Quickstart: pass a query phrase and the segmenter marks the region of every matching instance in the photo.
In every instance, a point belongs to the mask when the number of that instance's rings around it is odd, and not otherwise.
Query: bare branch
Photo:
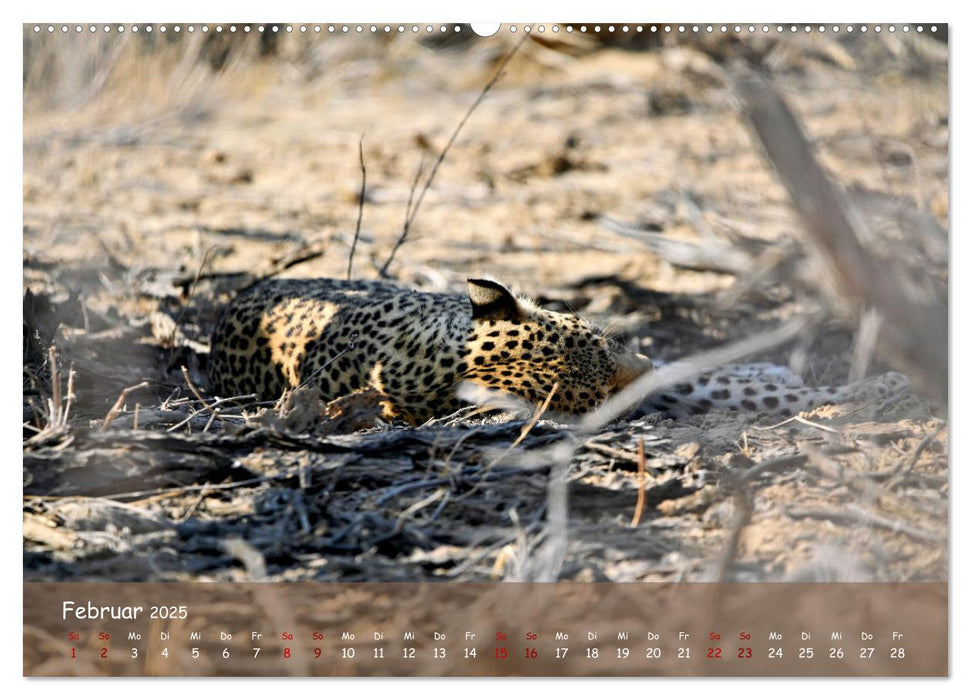
[[[831,281],[828,291],[830,305],[853,327],[867,309],[873,309],[883,320],[878,348],[888,362],[912,377],[918,387],[946,406],[948,393],[948,321],[946,304],[929,302],[909,294],[886,263],[870,253],[861,242],[865,224],[842,190],[834,185],[816,159],[813,149],[792,112],[769,82],[757,74],[747,73],[736,79],[734,87],[744,106],[745,112],[788,192],[792,204],[802,221],[807,241],[830,275]]]
[[[634,514],[631,521],[631,527],[636,528],[639,524],[642,516],[645,503],[646,463],[644,442],[643,435],[638,438],[638,449],[637,458],[638,470],[637,474],[638,484],[637,499]]]
[[[144,381],[136,385],[128,387],[122,390],[116,401],[106,415],[103,421],[100,429],[102,432],[107,430],[120,412],[127,398],[131,393],[149,386],[149,381]]]
[[[397,252],[400,247],[406,240],[411,226],[414,197],[417,188],[418,182],[424,170],[424,157],[420,162],[409,192],[409,197],[406,206],[405,219],[403,225],[402,231],[395,243],[389,256],[379,273],[381,278],[387,278],[387,271]]]
[[[392,251],[380,272],[382,278],[387,277],[387,271],[397,250],[405,241],[426,194],[430,187],[439,168],[466,122],[488,93],[501,77],[507,64],[517,52],[529,35],[524,34],[522,38],[504,58],[500,63],[494,75],[484,87],[452,133],[433,166],[415,202],[414,207],[409,209],[402,232]]]
[[[352,279],[352,267],[354,255],[359,238],[363,215],[365,197],[366,181],[366,170],[363,151],[363,145],[364,135],[362,134],[359,144],[359,157],[361,172],[361,186],[359,196],[359,200],[358,215],[354,234],[348,260],[347,280]]]

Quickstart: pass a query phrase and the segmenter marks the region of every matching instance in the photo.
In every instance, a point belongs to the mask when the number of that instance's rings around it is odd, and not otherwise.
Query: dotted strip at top
[[[232,24],[173,24],[169,25],[109,24],[98,25],[36,24],[31,26],[34,33],[62,34],[75,33],[151,33],[156,31],[162,33],[268,33],[386,34],[397,33],[425,34],[472,31],[465,25],[374,24],[274,24],[270,25]],[[521,32],[530,33],[562,32],[635,34],[640,33],[688,34],[721,33],[749,34],[762,33],[837,33],[898,32],[939,32],[938,25],[910,24],[864,25],[754,24],[723,24],[719,25],[701,24],[643,24],[569,25],[563,26],[556,24],[520,25],[512,24],[503,26],[500,30],[513,34]]]

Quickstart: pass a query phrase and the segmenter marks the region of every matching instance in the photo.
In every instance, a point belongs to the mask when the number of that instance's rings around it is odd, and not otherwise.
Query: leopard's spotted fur
[[[493,280],[469,279],[468,296],[415,292],[385,282],[315,279],[267,281],[239,295],[223,314],[213,334],[210,362],[211,387],[220,396],[254,394],[274,400],[286,389],[313,383],[327,401],[372,387],[387,396],[385,415],[416,423],[453,412],[462,405],[455,391],[463,381],[499,390],[537,404],[552,394],[549,409],[560,414],[579,414],[590,410],[652,368],[652,361],[615,343],[581,317],[540,309]],[[647,398],[639,410],[659,410],[676,417],[718,409],[764,411],[789,416],[825,403],[881,397],[908,384],[904,378],[893,373],[847,386],[804,387],[800,379],[784,368],[760,364],[723,367],[665,389]]]
[[[319,279],[267,281],[238,296],[224,313],[213,333],[209,375],[214,392],[224,395],[257,394],[266,399],[277,398],[285,389],[312,381],[327,400],[372,386],[390,397],[389,417],[402,417],[414,423],[449,413],[462,406],[455,393],[459,383],[469,382],[512,394],[532,402],[542,402],[557,384],[549,406],[555,413],[576,414],[586,412],[653,366],[647,358],[614,343],[586,321],[574,315],[547,311],[514,296],[504,286],[489,280],[470,280],[468,297],[410,291],[389,283]]]

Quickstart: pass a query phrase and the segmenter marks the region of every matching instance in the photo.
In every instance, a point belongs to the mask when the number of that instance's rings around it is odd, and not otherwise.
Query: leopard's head
[[[556,386],[549,408],[558,413],[577,414],[588,412],[643,374],[654,370],[651,361],[644,355],[635,353],[612,340],[588,321],[574,314],[554,312],[540,308],[527,299],[517,298],[502,284],[488,279],[469,279],[468,284],[472,313],[472,326],[467,338],[464,379],[480,385],[513,394],[534,403],[542,403]]]

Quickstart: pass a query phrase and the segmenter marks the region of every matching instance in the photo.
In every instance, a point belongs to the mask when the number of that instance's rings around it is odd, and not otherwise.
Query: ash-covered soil
[[[676,420],[654,414],[615,421],[591,435],[546,419],[481,410],[416,427],[374,424],[365,405],[344,405],[342,417],[325,418],[315,397],[293,397],[286,408],[244,397],[214,397],[207,386],[208,339],[220,309],[236,291],[265,276],[345,277],[358,214],[361,138],[367,177],[353,277],[377,278],[448,139],[519,37],[444,42],[412,37],[281,35],[277,40],[76,36],[29,36],[25,48],[24,173],[24,571],[27,580],[582,580],[587,581],[756,580],[891,581],[946,580],[948,572],[948,428],[946,408],[913,391],[878,404],[828,407],[784,424],[771,415],[722,412]],[[877,246],[904,247],[932,293],[947,294],[948,46],[928,37],[769,36],[617,42],[563,35],[521,45],[453,142],[387,272],[406,286],[461,293],[466,277],[491,275],[550,308],[575,311],[606,325],[651,358],[669,361],[765,332],[810,312],[817,321],[793,340],[744,359],[790,365],[811,384],[836,384],[888,370],[865,325],[849,327],[827,311],[788,195],[763,157],[725,77],[744,63],[765,73],[798,115],[824,167],[856,200]]]

